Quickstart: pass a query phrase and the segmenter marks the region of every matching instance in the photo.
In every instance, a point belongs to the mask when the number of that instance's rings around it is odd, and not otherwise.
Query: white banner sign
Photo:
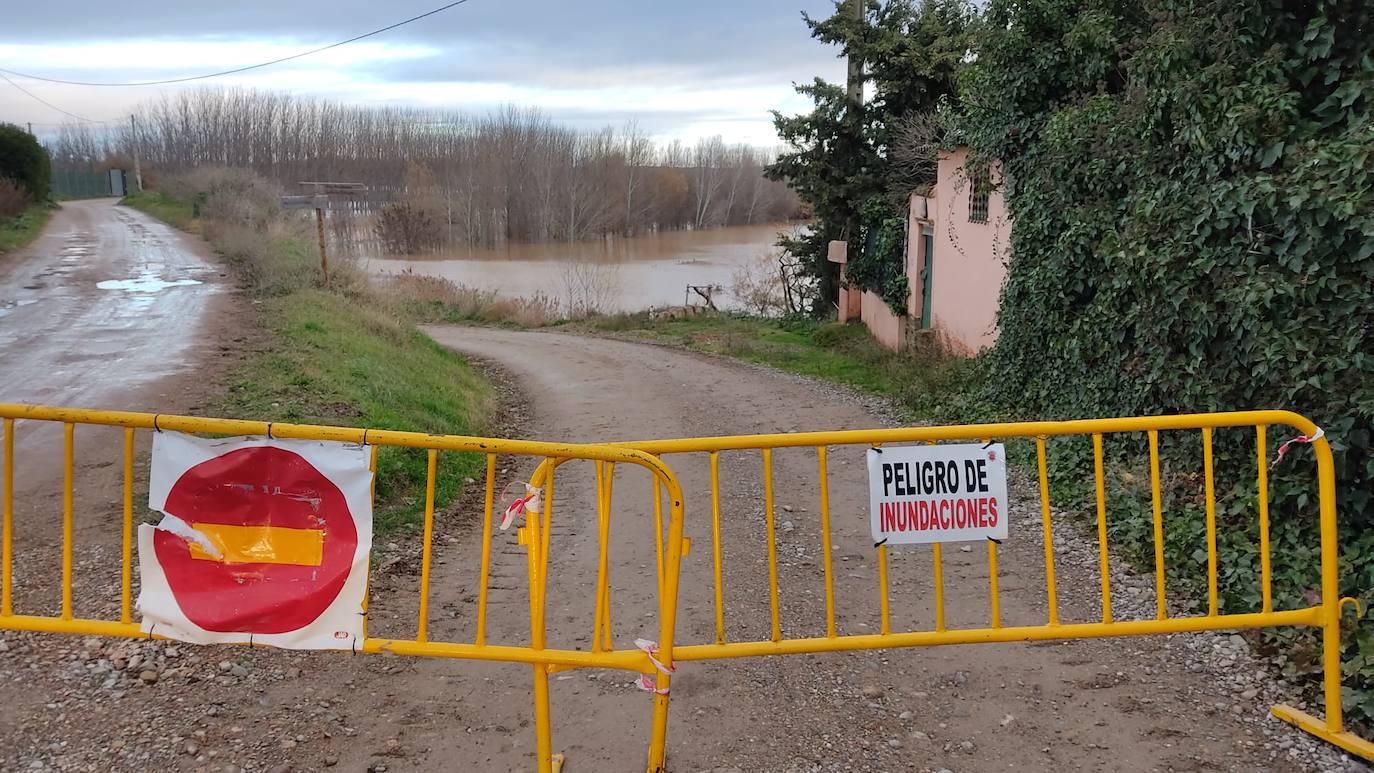
[[[144,631],[194,643],[244,642],[296,649],[349,649],[362,643],[364,600],[372,536],[371,477],[368,448],[354,444],[244,437],[208,440],[172,432],[154,434],[148,507],[163,513],[161,523],[140,525],[138,537],[141,590],[138,602]]]
[[[868,450],[871,531],[875,543],[907,544],[1006,539],[1008,512],[1005,453],[1002,444],[981,445],[965,444],[891,447]]]

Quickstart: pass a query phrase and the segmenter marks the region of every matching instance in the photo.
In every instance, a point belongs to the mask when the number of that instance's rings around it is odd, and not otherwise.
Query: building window
[[[987,164],[980,165],[970,173],[969,223],[988,223],[989,199],[991,184],[989,170]]]

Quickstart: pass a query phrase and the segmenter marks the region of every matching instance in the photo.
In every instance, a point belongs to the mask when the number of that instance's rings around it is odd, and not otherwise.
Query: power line
[[[53,110],[68,116],[81,122],[98,124],[109,123],[106,121],[102,121],[86,118],[63,109],[45,100],[21,86],[6,75],[4,71],[0,70],[0,77],[12,86],[31,98]]]
[[[443,6],[393,24],[337,42],[296,54],[261,63],[217,72],[171,79],[139,82],[89,82],[58,79],[1,68],[0,73],[36,80],[67,85],[114,87],[129,87],[173,84],[218,77],[257,69],[305,57],[335,48],[383,33],[461,5],[469,0],[457,0]]]

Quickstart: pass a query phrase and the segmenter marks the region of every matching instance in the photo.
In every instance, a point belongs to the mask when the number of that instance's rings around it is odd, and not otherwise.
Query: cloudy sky
[[[564,123],[593,127],[635,119],[656,136],[691,138],[721,134],[728,140],[774,144],[769,109],[798,112],[807,106],[790,85],[817,76],[842,80],[844,67],[835,50],[809,38],[800,11],[825,16],[833,6],[832,0],[470,0],[465,4],[382,35],[286,64],[183,86],[113,88],[60,85],[12,77],[16,83],[59,108],[91,119],[118,119],[139,102],[156,97],[161,90],[217,84],[283,90],[355,103],[391,103],[482,111],[505,104],[539,107]],[[313,0],[247,0],[213,4],[171,0],[69,0],[59,3],[7,1],[0,27],[0,67],[54,78],[88,81],[142,81],[173,78],[258,63],[350,37],[441,6],[443,0]],[[47,124],[70,120],[0,79],[0,120]]]

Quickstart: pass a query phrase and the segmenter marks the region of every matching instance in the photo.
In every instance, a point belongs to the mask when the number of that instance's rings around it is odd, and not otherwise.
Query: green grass
[[[892,352],[877,342],[861,323],[844,324],[806,320],[777,320],[735,315],[717,314],[661,321],[645,313],[598,318],[565,324],[565,328],[676,345],[766,365],[780,370],[845,385],[895,400],[915,417],[935,419],[962,413],[962,378],[971,368],[969,360],[944,356],[934,352]]]
[[[157,191],[146,190],[128,195],[121,200],[120,204],[133,207],[182,230],[194,232],[198,230],[198,222],[195,217],[193,207],[188,203],[175,200]]]
[[[0,255],[24,247],[36,238],[56,210],[57,206],[50,204],[37,204],[31,206],[22,214],[15,218],[0,220]]]
[[[485,429],[494,409],[494,396],[488,383],[465,361],[404,322],[371,305],[318,289],[304,289],[265,300],[261,305],[271,344],[245,362],[231,383],[222,405],[226,415],[275,421],[369,427],[443,434],[475,434]],[[377,475],[378,509],[374,517],[379,533],[413,526],[422,520],[428,456],[424,450],[384,448],[379,453]],[[479,455],[444,453],[440,455],[436,478],[436,501],[442,507],[461,491],[464,478],[472,475],[483,462]]]

